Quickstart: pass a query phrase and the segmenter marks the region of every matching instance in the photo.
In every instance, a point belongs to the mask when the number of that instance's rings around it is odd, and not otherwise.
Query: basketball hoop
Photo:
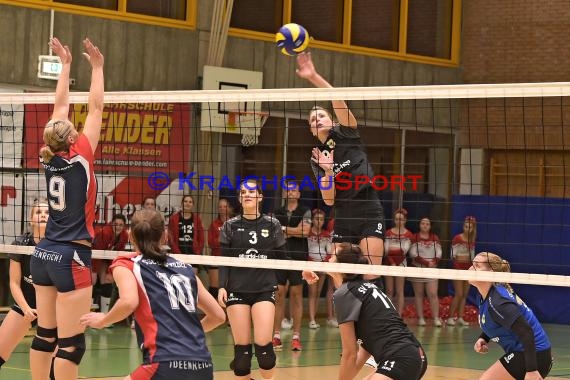
[[[245,147],[257,145],[261,129],[269,117],[269,112],[229,111],[228,115],[226,131],[242,134],[241,144]]]

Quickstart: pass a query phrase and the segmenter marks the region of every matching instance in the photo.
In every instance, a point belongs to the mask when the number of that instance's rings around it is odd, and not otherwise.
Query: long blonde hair
[[[68,137],[74,129],[73,125],[68,120],[50,120],[46,125],[44,129],[43,138],[44,142],[46,145],[40,149],[40,156],[44,163],[48,163],[54,157],[55,153],[68,150],[69,146]]]
[[[510,273],[511,271],[510,263],[506,260],[502,258],[498,255],[490,252],[482,252],[478,254],[486,258],[486,262],[489,266],[493,272],[499,272]],[[500,285],[501,285],[508,289],[512,294],[514,291],[510,284],[506,283],[494,283]]]

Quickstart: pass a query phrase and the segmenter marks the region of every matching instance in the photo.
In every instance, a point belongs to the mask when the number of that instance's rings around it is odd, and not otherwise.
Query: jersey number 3
[[[157,276],[162,280],[167,291],[172,309],[180,309],[180,305],[190,312],[195,312],[195,301],[192,294],[192,289],[190,279],[186,276],[179,274],[174,274],[169,277],[164,273],[160,272],[157,272]]]

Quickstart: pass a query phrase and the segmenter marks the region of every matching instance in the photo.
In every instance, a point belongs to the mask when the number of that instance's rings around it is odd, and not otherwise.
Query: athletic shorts
[[[160,362],[149,364],[143,364],[133,371],[130,375],[133,380],[184,380],[188,379],[197,380],[213,380],[213,364],[210,362],[205,362],[182,360],[173,360],[171,361]]]
[[[31,272],[34,284],[42,286],[55,286],[58,292],[67,292],[88,287],[92,285],[91,269],[91,248],[80,244],[69,242],[55,242],[44,238],[35,248],[31,261]]]
[[[264,291],[266,292],[247,293],[233,292],[229,292],[228,297],[226,303],[226,307],[234,305],[247,305],[252,306],[257,303],[267,301],[275,304],[275,291]]]
[[[24,312],[18,304],[14,303],[11,309],[23,317],[25,316]],[[35,327],[37,324],[37,318],[31,322],[32,327]],[[30,305],[33,308],[35,308],[35,304],[34,306]]]
[[[303,283],[302,275],[302,271],[290,270],[276,270],[276,275],[277,281],[279,285],[284,286],[289,282],[289,285],[292,286],[302,285]]]
[[[420,380],[427,370],[427,358],[422,347],[418,347],[410,345],[389,354],[380,354],[379,356],[375,356],[375,360],[378,364],[376,373],[384,375],[394,380]]]
[[[517,380],[524,380],[526,373],[526,367],[525,363],[524,352],[510,352],[512,353],[507,353],[500,358],[500,361],[509,374]],[[538,371],[544,379],[549,373],[553,364],[553,359],[551,353],[551,348],[546,350],[537,352],[537,361]]]
[[[375,190],[371,188],[359,194],[359,198],[351,200],[345,201],[335,207],[335,220],[333,238],[333,242],[349,242],[353,244],[357,244],[363,239],[367,237],[375,237],[384,239],[385,233],[385,224],[383,208],[374,191]]]

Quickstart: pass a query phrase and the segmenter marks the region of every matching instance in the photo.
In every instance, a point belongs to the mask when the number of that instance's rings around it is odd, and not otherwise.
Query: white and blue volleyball
[[[301,53],[307,49],[310,40],[309,35],[306,29],[300,25],[294,23],[290,23],[282,26],[276,34],[275,39],[277,45],[281,52],[286,55],[293,56]]]

